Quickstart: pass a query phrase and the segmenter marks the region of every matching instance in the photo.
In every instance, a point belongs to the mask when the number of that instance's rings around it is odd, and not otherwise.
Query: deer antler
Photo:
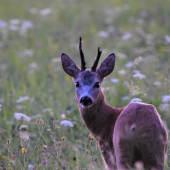
[[[83,71],[87,68],[85,66],[86,64],[83,52],[82,47],[82,40],[80,36],[79,48],[81,60],[81,71]]]
[[[95,72],[100,58],[102,51],[100,51],[100,46],[98,49],[98,54],[95,61],[94,62],[93,66],[91,68],[92,71]]]

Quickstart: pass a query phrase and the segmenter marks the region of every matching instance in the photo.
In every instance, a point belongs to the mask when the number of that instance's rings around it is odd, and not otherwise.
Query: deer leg
[[[143,158],[144,166],[146,169],[155,170],[164,170],[165,153],[164,152],[165,149],[163,145],[161,146],[162,145],[157,145],[153,143],[150,146],[147,144],[143,146],[140,147],[144,149],[140,151],[142,152],[141,153]],[[156,141],[157,140],[153,141],[156,142]]]
[[[153,170],[164,170],[164,158],[163,154],[160,158],[158,155],[157,153],[157,155],[153,153],[149,153],[145,152],[144,155],[145,153],[144,159],[143,157],[144,166],[146,169]]]
[[[155,170],[153,169],[160,170],[164,170],[164,164],[166,152],[167,147],[166,136],[165,137],[164,133],[160,133],[160,134],[152,131],[152,133],[147,133],[151,135],[148,135],[142,138],[142,135],[139,136],[137,140],[138,140],[138,142],[141,154],[143,159],[144,166],[146,169]],[[157,135],[154,135],[155,134]]]
[[[127,140],[129,139],[122,139],[124,138],[117,140],[119,142],[115,142],[114,145],[115,152],[116,158],[117,169],[120,170],[127,170],[131,169],[131,168],[133,165],[135,158],[135,149],[134,142],[132,141]]]
[[[122,138],[116,141],[119,141],[114,143],[114,144],[116,159],[117,169],[120,170],[127,170],[134,166],[135,162],[140,161],[142,162],[146,170],[164,170],[164,165],[165,155],[164,151],[166,150],[166,146],[161,143],[159,143],[159,141],[154,140],[151,142],[148,141],[147,143],[143,142],[136,144],[135,141],[131,141],[128,139],[124,139]]]

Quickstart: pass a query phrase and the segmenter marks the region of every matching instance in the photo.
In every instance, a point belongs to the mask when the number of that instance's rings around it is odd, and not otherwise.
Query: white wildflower
[[[132,76],[135,78],[143,79],[147,77],[146,76],[140,73],[137,73]]]
[[[134,62],[134,65],[140,65],[138,64],[142,61],[142,57],[140,56],[136,58]]]
[[[34,166],[30,164],[28,166],[28,170],[34,170]]]
[[[119,79],[112,79],[110,80],[114,83],[118,83],[119,81]]]
[[[34,63],[30,63],[29,66],[31,68],[37,68],[38,67],[37,63],[33,62]]]
[[[133,70],[133,73],[138,74],[140,74],[140,71],[138,70]]]
[[[26,125],[21,125],[19,129],[21,130],[19,131],[28,131],[28,126]]]
[[[4,21],[0,19],[0,28],[5,28],[7,25],[8,24]]]
[[[38,9],[34,7],[30,9],[30,11],[32,14],[36,14],[38,10],[36,10]]]
[[[102,49],[102,54],[105,54],[110,53],[110,50],[106,49]]]
[[[9,29],[15,31],[19,30],[19,26],[15,25],[11,25],[10,24]]]
[[[127,72],[123,69],[121,70],[120,70],[117,72],[121,75],[125,75],[126,73]]]
[[[19,99],[16,100],[16,103],[19,103],[30,99],[29,98],[28,96],[22,96],[24,97],[20,96]]]
[[[47,145],[43,145],[43,148],[46,149],[47,149]]]
[[[165,35],[165,39],[169,44],[170,42],[170,36],[169,35]]]
[[[26,125],[21,125],[19,129],[20,129],[19,134],[20,139],[26,140],[25,141],[30,139],[30,132],[28,130],[28,126]]]
[[[62,60],[59,58],[54,58],[52,59],[51,60],[52,63],[60,62]]]
[[[52,12],[51,9],[47,8],[41,10],[40,9],[39,14],[44,17],[48,15]]]
[[[134,165],[134,168],[137,170],[143,170],[144,169],[144,165],[142,161],[136,161]]]
[[[170,102],[170,95],[164,95],[162,98],[162,102]]]
[[[26,115],[22,113],[15,113],[14,116],[17,120],[21,120],[23,117],[24,120],[31,121],[31,118]]]
[[[21,26],[21,29],[28,29],[33,27],[33,25],[32,21],[26,20],[24,20]]]
[[[109,33],[105,31],[100,31],[96,34],[98,34],[98,36],[102,37],[106,37],[106,39],[109,35]]]
[[[32,21],[26,20],[25,19],[21,26],[19,33],[21,36],[27,36],[27,30],[31,28],[33,28],[33,24]]]
[[[102,87],[101,89],[102,91],[106,91],[110,89],[110,87]]]
[[[25,109],[27,107],[23,105],[17,105],[17,107],[16,105],[17,109],[22,110],[20,109]]]
[[[156,86],[161,86],[161,82],[159,81],[157,81],[152,84]]]
[[[65,114],[61,114],[61,117],[64,118],[66,117]]]
[[[133,66],[133,62],[132,61],[125,64],[126,69],[127,68],[129,68]]]
[[[78,148],[83,149],[82,145],[81,144],[77,146],[80,147]]]
[[[170,105],[168,103],[164,103],[160,105],[159,108],[161,111],[167,111],[168,112],[170,108]]]
[[[8,22],[12,25],[17,25],[21,23],[21,20],[19,19],[13,19]]]
[[[128,96],[125,96],[121,97],[121,100],[129,100],[131,98]]]
[[[127,58],[128,57],[124,54],[119,52],[116,52],[116,56],[123,59]]]
[[[135,102],[141,102],[143,100],[139,98],[133,98],[130,102],[130,103]]]
[[[6,121],[6,124],[15,125],[14,121]]]
[[[18,52],[18,55],[20,58],[31,57],[34,55],[34,51],[31,49],[25,49],[24,51]]]
[[[73,127],[73,123],[70,121],[66,120],[62,120],[60,123],[60,125],[69,126],[69,127]]]
[[[132,34],[130,33],[128,33],[124,35],[120,38],[123,40],[126,40],[131,38],[132,36]]]

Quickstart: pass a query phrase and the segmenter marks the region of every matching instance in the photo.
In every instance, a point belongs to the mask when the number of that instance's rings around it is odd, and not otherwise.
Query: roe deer
[[[61,58],[62,64],[64,70],[68,75],[72,77],[75,84],[75,88],[76,100],[78,104],[80,114],[85,124],[88,129],[93,135],[97,141],[105,161],[107,170],[112,170],[116,168],[120,170],[129,169],[130,167],[134,167],[135,162],[139,161],[143,162],[144,168],[147,169],[152,169],[163,170],[164,166],[165,156],[167,147],[168,139],[167,133],[164,125],[160,118],[159,114],[154,106],[150,104],[146,104],[139,102],[130,103],[126,107],[122,108],[115,108],[111,106],[106,103],[104,95],[101,89],[101,84],[105,77],[109,75],[113,71],[115,63],[115,54],[113,53],[108,56],[101,64],[97,69],[97,65],[102,52],[98,47],[98,54],[96,59],[91,69],[86,70],[81,38],[80,39],[79,48],[80,52],[81,62],[81,69],[77,67],[73,60],[69,56],[62,52]]]

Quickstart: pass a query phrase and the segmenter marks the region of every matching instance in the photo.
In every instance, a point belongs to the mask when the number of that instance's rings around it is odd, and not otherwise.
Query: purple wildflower
[[[46,160],[45,161],[44,159],[43,164],[46,164]]]

